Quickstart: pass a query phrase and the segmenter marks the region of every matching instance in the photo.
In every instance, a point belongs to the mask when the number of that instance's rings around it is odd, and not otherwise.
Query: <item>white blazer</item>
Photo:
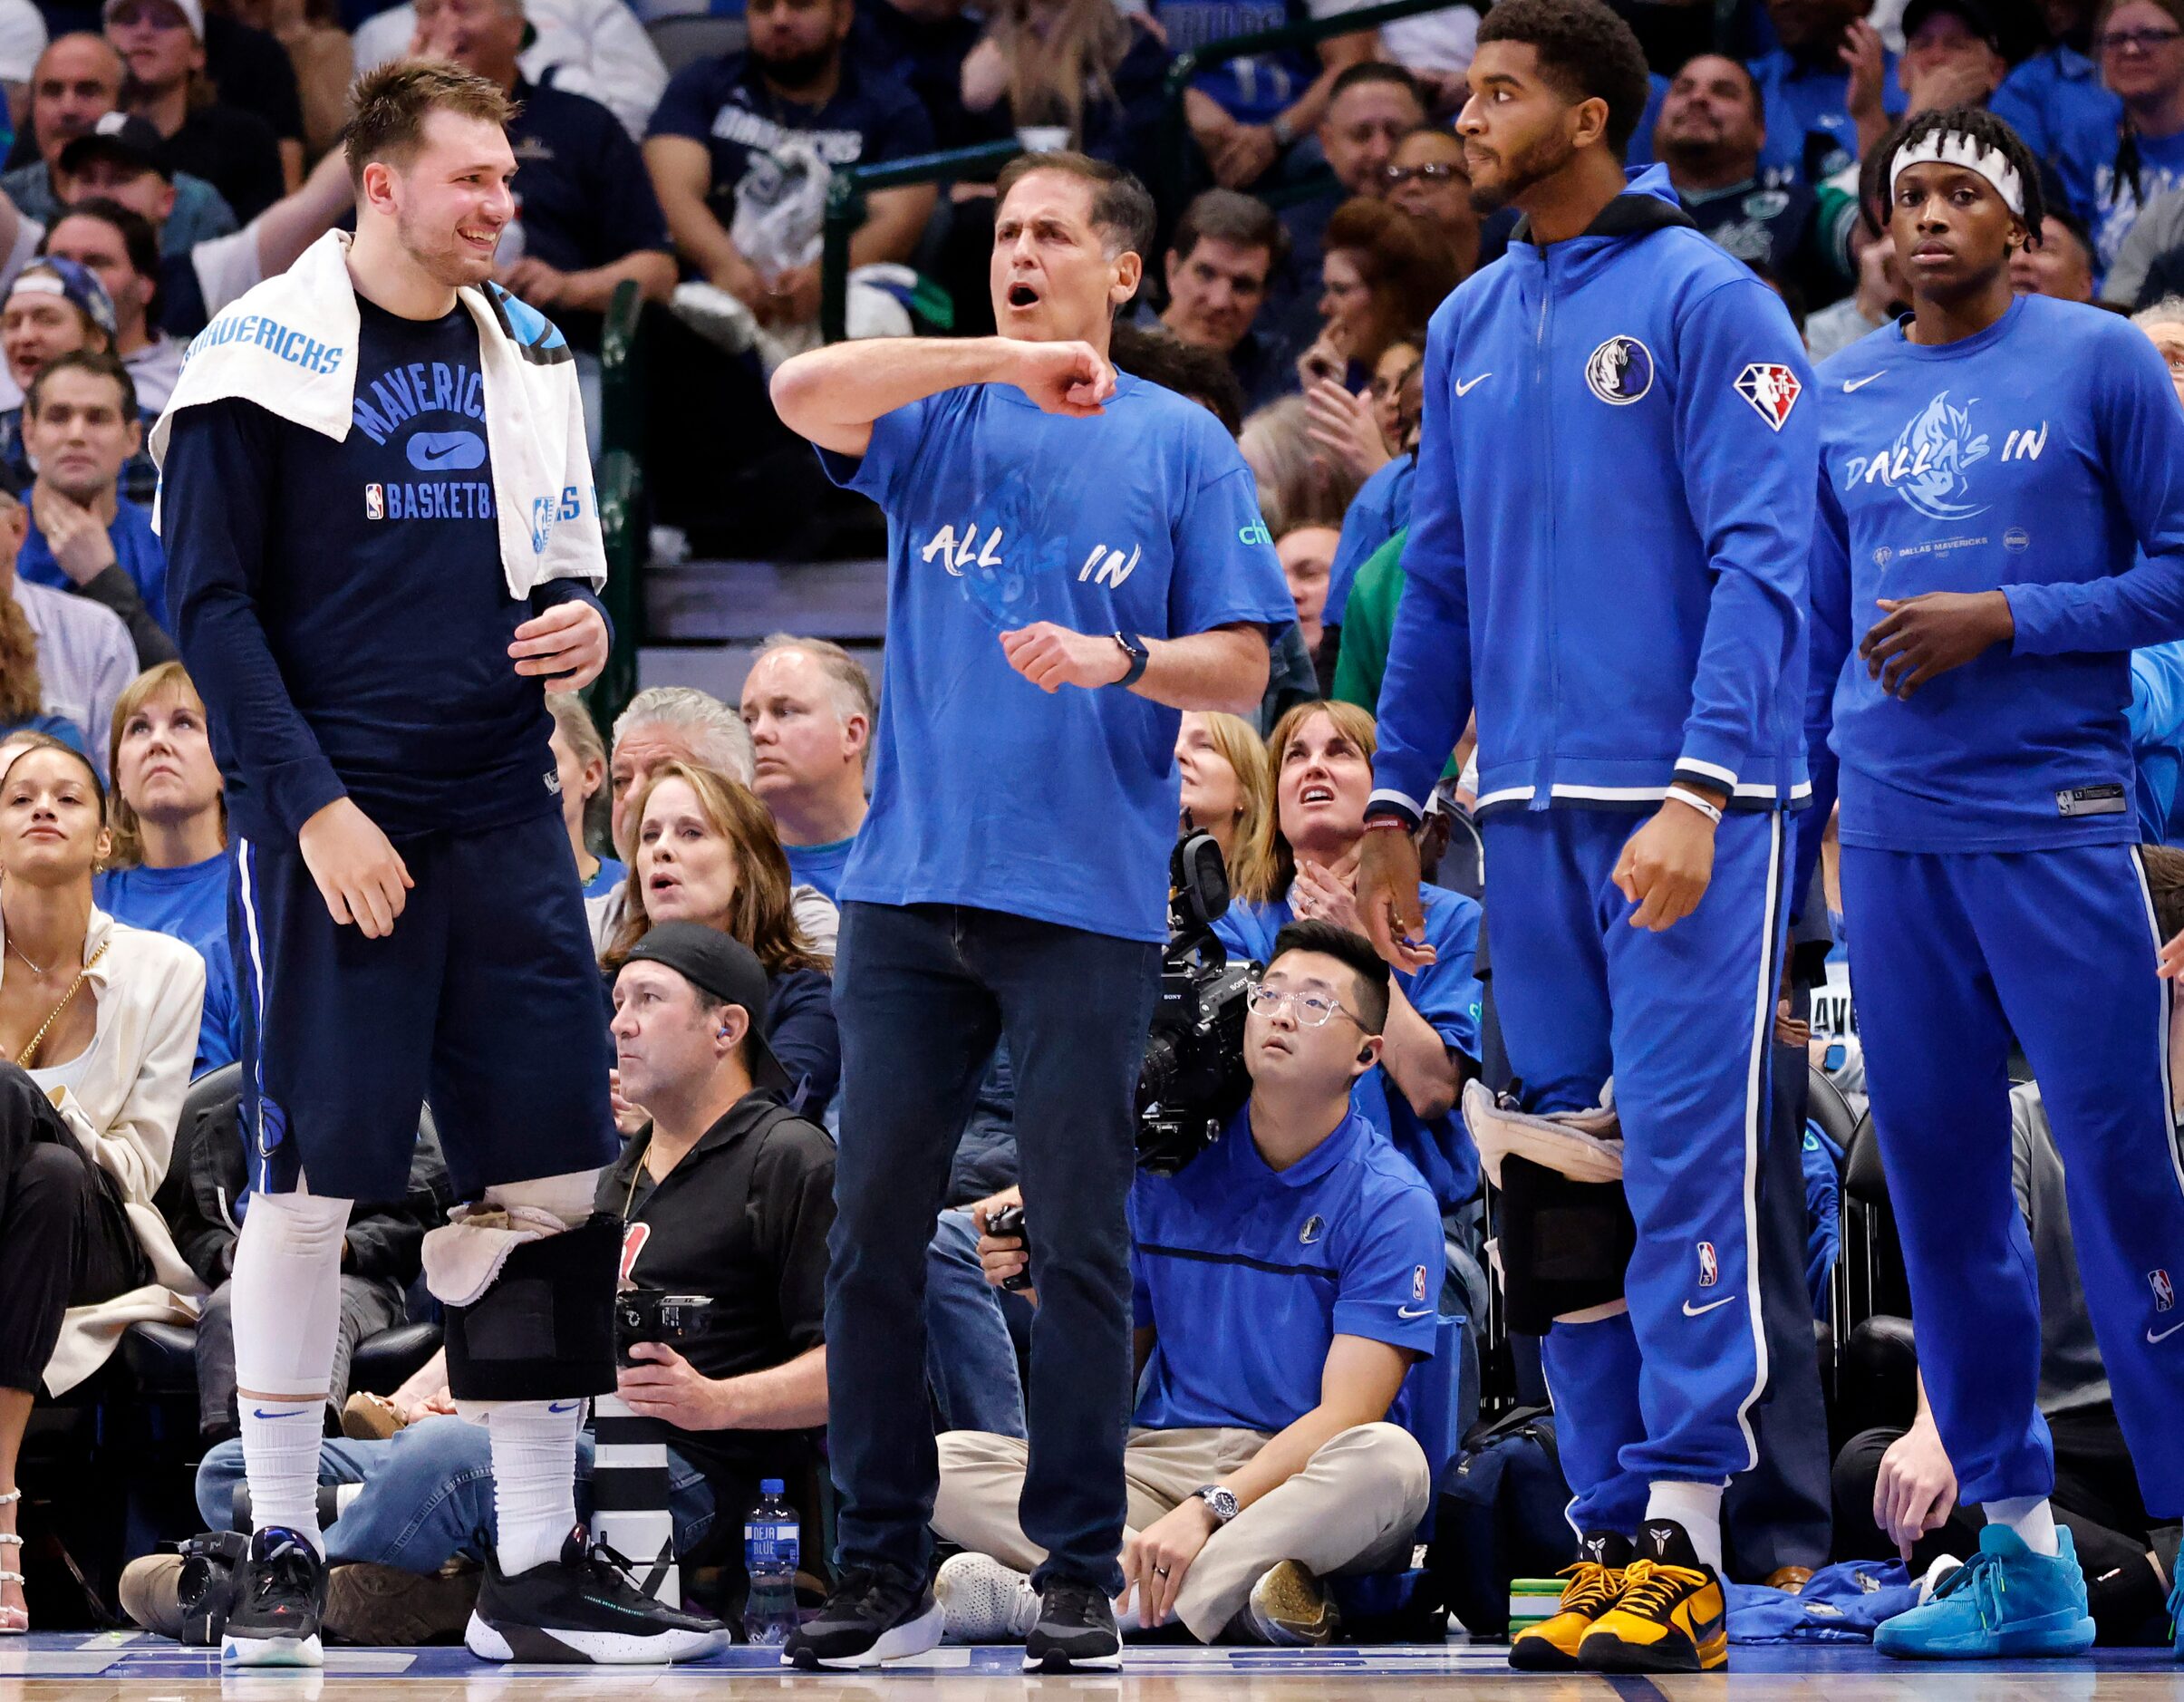
[[[48,1393],[59,1396],[101,1367],[129,1323],[143,1320],[194,1320],[204,1286],[186,1263],[151,1198],[167,1174],[184,1098],[189,1087],[203,1007],[206,971],[200,953],[180,940],[120,924],[94,907],[85,938],[86,962],[105,944],[106,955],[90,969],[85,986],[96,998],[95,1033],[88,1068],[76,1084],[50,1090],[54,1105],[88,1156],[116,1181],[131,1227],[154,1270],[154,1282],[100,1304],[70,1309],[43,1380]]]

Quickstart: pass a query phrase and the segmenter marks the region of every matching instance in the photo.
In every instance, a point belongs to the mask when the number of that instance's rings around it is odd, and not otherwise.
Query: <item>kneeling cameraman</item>
[[[631,1347],[617,1392],[633,1410],[669,1425],[670,1506],[678,1556],[733,1562],[739,1524],[765,1477],[799,1484],[814,1461],[827,1407],[822,1320],[835,1147],[821,1127],[785,1108],[788,1080],[763,1040],[767,978],[755,955],[727,934],[698,924],[669,923],[651,931],[617,974],[613,1030],[623,1093],[652,1116],[601,1181],[595,1208],[626,1219],[622,1272],[639,1291],[709,1295],[704,1330],[676,1347],[646,1340]],[[440,1576],[442,1565],[494,1528],[493,1484],[484,1430],[451,1417],[430,1417],[382,1442],[329,1441],[321,1446],[320,1484],[362,1485],[327,1532],[328,1626],[350,1643],[419,1642],[460,1632],[476,1575]],[[239,1444],[225,1444],[207,1456],[197,1479],[199,1507],[210,1525],[224,1529],[242,1464]],[[430,1391],[446,1378],[436,1359],[404,1389],[435,1411]],[[588,1432],[579,1445],[577,1500],[589,1507],[592,1448]]]
[[[1444,1264],[1440,1213],[1423,1178],[1349,1104],[1353,1082],[1379,1063],[1390,972],[1364,938],[1319,921],[1285,926],[1251,1006],[1243,1046],[1253,1093],[1220,1140],[1172,1176],[1139,1173],[1129,1197],[1136,1359],[1143,1386],[1125,1458],[1131,1518],[1120,1562],[1127,1583],[1117,1618],[1126,1630],[1178,1620],[1203,1642],[1223,1636],[1290,1646],[1328,1641],[1335,1628],[1321,1579],[1335,1571],[1379,1570],[1406,1556],[1429,1498],[1427,1462],[1417,1441],[1385,1419],[1414,1363],[1433,1354]],[[954,1641],[1022,1637],[1039,1608],[1025,1575],[1043,1559],[1018,1522],[1029,1447],[1020,1439],[960,1430],[942,1436],[934,1531],[971,1552],[946,1562],[934,1586]],[[990,1280],[999,1283],[1028,1267],[1022,1241],[988,1236],[981,1243]]]

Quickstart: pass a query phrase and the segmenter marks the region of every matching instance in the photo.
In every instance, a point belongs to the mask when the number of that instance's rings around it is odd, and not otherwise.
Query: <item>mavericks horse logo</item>
[[[1878,482],[1894,490],[1914,509],[1935,519],[1961,519],[1985,512],[1990,505],[1968,500],[1972,491],[1967,469],[1988,456],[1990,437],[1974,429],[1969,411],[1976,399],[1961,406],[1951,405],[1946,390],[1933,397],[1881,451],[1870,457],[1854,456],[1847,462],[1846,488]]]
[[[1601,343],[1589,357],[1584,373],[1588,386],[1599,399],[1613,406],[1629,405],[1642,399],[1650,390],[1655,375],[1654,360],[1646,345],[1632,336],[1616,335]]]

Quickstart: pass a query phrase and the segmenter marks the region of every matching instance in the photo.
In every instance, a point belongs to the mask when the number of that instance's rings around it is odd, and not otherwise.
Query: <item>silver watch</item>
[[[1236,1518],[1241,1509],[1236,1497],[1232,1491],[1217,1484],[1208,1484],[1193,1491],[1194,1496],[1203,1502],[1214,1517],[1217,1528],[1225,1526]]]

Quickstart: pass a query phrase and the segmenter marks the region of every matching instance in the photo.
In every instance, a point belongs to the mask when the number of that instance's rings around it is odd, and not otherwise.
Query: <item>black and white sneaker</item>
[[[846,1569],[818,1614],[804,1623],[786,1640],[781,1664],[804,1669],[870,1668],[925,1653],[939,1646],[945,1617],[928,1584],[888,1567]]]
[[[720,1622],[667,1605],[638,1589],[629,1576],[628,1564],[579,1525],[573,1528],[557,1559],[505,1577],[489,1548],[482,1583],[463,1639],[470,1652],[481,1659],[570,1664],[657,1664],[701,1659],[728,1646],[730,1635]]]
[[[321,1632],[326,1593],[326,1566],[305,1536],[284,1527],[268,1527],[252,1535],[247,1554],[237,1571],[222,1636],[223,1660],[238,1667],[317,1667],[324,1665]]]
[[[1073,1579],[1050,1578],[1041,1590],[1039,1615],[1026,1639],[1023,1670],[1057,1675],[1081,1669],[1113,1669],[1120,1668],[1122,1645],[1110,1600],[1101,1589]]]

